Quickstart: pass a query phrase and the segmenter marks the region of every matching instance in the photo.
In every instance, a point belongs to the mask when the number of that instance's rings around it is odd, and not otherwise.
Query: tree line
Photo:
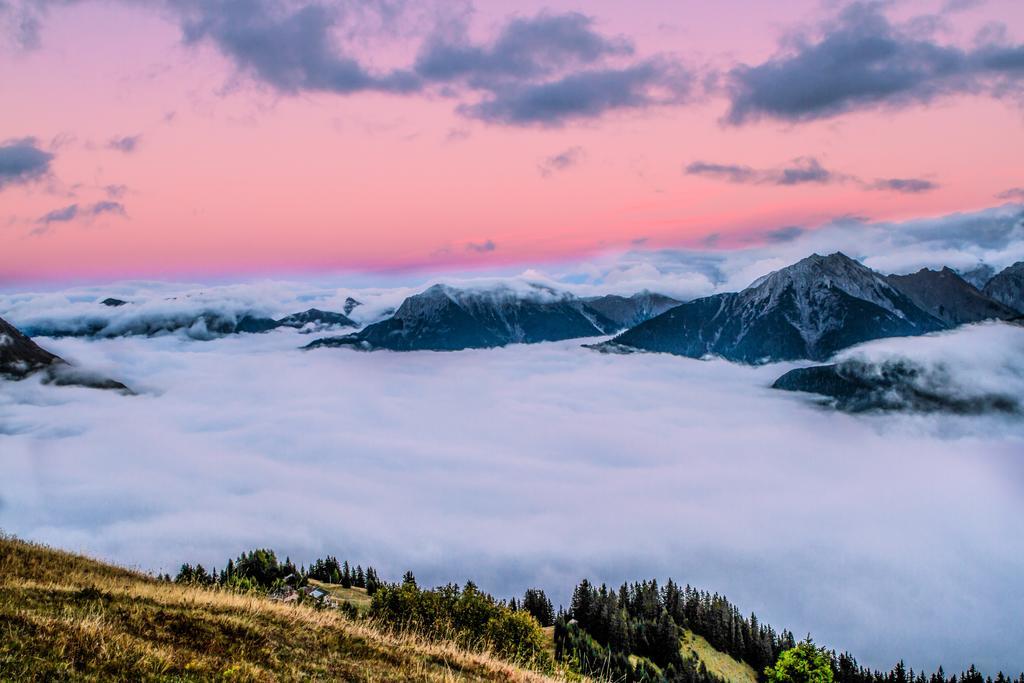
[[[501,600],[480,590],[473,582],[421,590],[411,571],[394,584],[381,580],[376,570],[328,555],[306,566],[297,566],[287,557],[281,562],[272,549],[255,549],[228,560],[223,569],[208,571],[201,565],[183,564],[175,578],[163,574],[164,580],[245,591],[269,592],[307,585],[310,579],[343,587],[364,589],[372,598],[369,616],[385,627],[416,632],[427,637],[454,640],[464,647],[489,649],[504,659],[541,670],[550,670],[554,663],[580,674],[630,683],[717,683],[717,679],[695,655],[683,655],[681,640],[686,630],[702,637],[715,649],[751,666],[761,681],[787,681],[784,664],[813,652],[824,683],[1024,683],[1024,672],[1015,678],[1001,673],[985,677],[973,666],[958,674],[946,674],[941,667],[933,673],[908,669],[902,661],[886,673],[861,666],[851,654],[819,649],[808,639],[798,644],[790,630],[776,630],[752,613],[746,617],[725,597],[668,580],[663,586],[654,580],[622,584],[617,590],[585,579],[574,588],[569,609],[556,608],[541,588],[529,588],[520,599]],[[543,628],[554,626],[554,661],[548,653]]]
[[[778,631],[752,614],[747,618],[723,596],[680,585],[669,579],[662,588],[654,580],[622,585],[617,591],[603,585],[596,587],[586,579],[575,587],[569,612],[559,615],[555,629],[556,659],[574,661],[583,673],[627,681],[703,682],[716,680],[702,665],[682,657],[678,644],[682,631],[688,630],[706,639],[712,647],[750,665],[761,680],[789,680],[776,676],[773,668],[785,653],[796,652],[811,643],[809,639],[798,645],[792,633],[786,630]],[[908,670],[902,660],[887,673],[862,667],[850,653],[820,650],[820,657],[828,663],[829,683],[1024,683],[1024,672],[1015,679],[999,671],[994,678],[982,676],[973,665],[961,674],[947,675],[941,667],[932,674]]]

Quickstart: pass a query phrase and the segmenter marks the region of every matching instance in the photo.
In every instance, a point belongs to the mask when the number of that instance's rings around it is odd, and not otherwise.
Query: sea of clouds
[[[269,546],[301,563],[327,553],[377,567],[389,579],[411,568],[426,585],[470,579],[505,597],[539,585],[564,605],[580,577],[611,582],[669,576],[725,595],[769,622],[855,653],[867,664],[887,667],[903,656],[909,665],[1019,669],[1024,629],[1017,607],[1024,596],[1024,539],[1018,531],[1024,502],[1024,428],[1016,416],[889,415],[853,416],[822,409],[808,396],[772,390],[769,384],[793,364],[754,367],[652,354],[606,355],[580,348],[581,340],[451,353],[365,353],[345,349],[297,350],[310,336],[281,330],[198,342],[180,334],[149,338],[40,340],[73,363],[125,381],[139,396],[41,384],[37,379],[4,384],[0,397],[0,526],[9,533],[172,575],[183,561],[217,565],[247,548]],[[872,356],[928,348],[921,361],[967,364],[958,381],[1005,385],[1002,373],[1024,376],[1023,329],[991,324],[920,340],[884,341],[857,351]]]
[[[367,353],[344,349],[299,350],[312,336],[285,329],[199,341],[184,330],[156,337],[38,339],[42,345],[82,368],[125,382],[139,395],[43,385],[40,379],[0,384],[0,530],[172,575],[183,561],[217,565],[252,547],[272,547],[301,563],[329,553],[378,568],[387,579],[411,568],[425,585],[472,579],[505,598],[537,585],[565,605],[575,582],[584,577],[609,583],[665,576],[725,594],[746,612],[832,647],[849,649],[868,665],[888,668],[903,656],[909,666],[1020,670],[1024,596],[1024,421],[1019,414],[964,415],[913,413],[853,415],[827,410],[811,396],[771,390],[771,383],[797,363],[751,367],[653,354],[609,355],[582,349],[583,340],[451,353]],[[885,272],[912,272],[921,267],[1003,267],[1024,257],[1020,206],[889,226],[843,219],[816,231],[787,230],[764,243],[730,251],[644,250],[500,277],[454,276],[352,284],[342,279],[208,284],[126,282],[42,291],[0,291],[0,317],[22,327],[100,319],[115,326],[208,313],[280,317],[312,307],[341,312],[348,296],[364,302],[350,314],[360,324],[372,323],[433,282],[476,288],[506,287],[537,296],[537,284],[583,296],[651,289],[684,298],[737,289],[812,252],[843,251]],[[903,359],[922,369],[929,386],[962,397],[1001,392],[1024,404],[1024,327],[985,323],[923,338],[875,341],[839,355],[875,366]],[[97,303],[110,295],[131,302],[115,309]]]

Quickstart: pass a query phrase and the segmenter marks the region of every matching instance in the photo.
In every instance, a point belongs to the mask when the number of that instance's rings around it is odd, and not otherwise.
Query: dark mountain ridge
[[[58,356],[47,351],[7,322],[0,318],[0,379],[21,380],[37,373],[44,374],[44,382],[60,385],[79,386],[101,389],[112,389],[131,394],[129,389],[121,383],[109,379],[98,377],[71,365]]]
[[[677,306],[682,302],[664,295],[650,292],[645,290],[628,297],[617,295],[609,295],[583,298],[588,307],[600,313],[606,318],[616,323],[620,329],[627,329],[633,327]]]
[[[1011,319],[1019,315],[1017,311],[984,294],[947,266],[939,270],[922,269],[916,273],[905,275],[888,275],[886,280],[913,301],[918,307],[951,326],[991,319]]]
[[[303,312],[290,315],[276,321],[276,327],[289,327],[297,329],[309,329],[316,331],[337,327],[358,327],[358,324],[345,315],[340,313],[311,308]]]
[[[817,394],[825,398],[827,403],[840,410],[850,412],[889,411],[944,412],[965,415],[978,415],[992,413],[1021,414],[1021,403],[1012,395],[990,392],[973,395],[963,395],[949,387],[944,376],[905,359],[893,360],[879,364],[850,359],[834,364],[794,369],[784,374],[772,384],[772,388]]]
[[[984,294],[1024,315],[1024,261],[1020,261],[1008,267],[991,278],[985,285],[983,289]]]
[[[306,347],[349,346],[362,349],[419,350],[445,351],[497,347],[515,343],[533,343],[605,335],[622,328],[618,324],[573,295],[534,284],[525,292],[505,286],[484,290],[456,288],[439,284],[406,299],[390,318],[370,325],[356,334],[318,340]]]
[[[918,335],[946,328],[944,323],[920,308],[881,275],[839,252],[827,256],[813,255],[762,278],[740,292],[715,295],[684,303],[621,334],[604,347],[609,350],[642,350],[664,352],[696,358],[712,355],[739,362],[758,363],[802,359],[824,360],[838,350],[868,340],[886,337]]]

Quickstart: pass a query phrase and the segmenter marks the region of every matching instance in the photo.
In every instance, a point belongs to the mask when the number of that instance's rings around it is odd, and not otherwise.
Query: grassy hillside
[[[364,614],[369,611],[372,600],[371,596],[367,592],[365,588],[352,587],[346,588],[339,584],[335,584],[319,581],[315,579],[309,579],[308,583],[313,586],[319,586],[340,601],[349,603],[356,607],[360,614]]]
[[[387,634],[362,621],[352,621],[336,611],[280,604],[260,597],[157,581],[151,577],[79,556],[12,539],[0,538],[0,680],[148,680],[159,681],[224,680],[469,681],[542,682],[552,679],[511,666],[492,657],[414,638]]]
[[[683,656],[687,657],[693,654],[702,662],[710,673],[724,681],[731,683],[757,683],[757,674],[751,666],[713,648],[706,639],[686,629],[681,640]]]

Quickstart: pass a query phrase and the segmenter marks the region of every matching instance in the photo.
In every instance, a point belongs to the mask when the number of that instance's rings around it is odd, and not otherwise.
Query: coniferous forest
[[[369,611],[361,613],[346,602],[334,605],[356,618],[368,618],[395,630],[412,631],[429,638],[453,640],[464,647],[482,647],[511,662],[545,671],[555,667],[600,679],[626,682],[713,683],[722,680],[694,654],[686,654],[679,645],[686,631],[704,638],[714,649],[750,666],[760,681],[808,680],[839,683],[1024,683],[1024,673],[982,673],[973,666],[959,673],[915,671],[900,660],[888,672],[865,667],[850,653],[815,647],[808,636],[800,643],[791,631],[773,628],[752,613],[747,617],[725,597],[668,579],[662,586],[655,580],[622,584],[618,589],[582,580],[574,589],[569,607],[555,607],[542,589],[529,588],[522,597],[500,600],[480,590],[472,581],[429,589],[421,588],[412,572],[406,572],[399,582],[382,581],[375,568],[328,556],[298,567],[288,556],[281,562],[273,550],[256,549],[228,561],[221,571],[184,563],[175,577],[164,574],[162,580],[280,596],[292,591],[324,609],[331,606],[309,596],[310,581],[363,590],[371,599]],[[809,647],[824,662],[821,677],[795,677],[778,673],[784,658]],[[546,644],[553,637],[553,660]]]

